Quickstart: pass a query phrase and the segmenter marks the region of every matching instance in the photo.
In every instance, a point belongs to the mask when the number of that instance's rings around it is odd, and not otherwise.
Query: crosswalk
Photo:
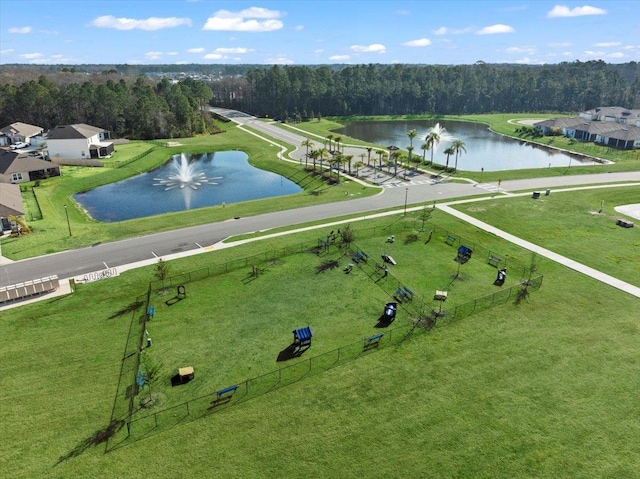
[[[392,180],[386,183],[379,185],[388,188],[393,188],[410,186],[415,185],[426,185],[424,184],[434,185],[442,182],[442,180],[438,180],[421,177],[407,181]],[[501,187],[494,183],[479,183],[474,185],[475,187],[483,189],[491,193],[497,193],[509,195],[509,191]]]

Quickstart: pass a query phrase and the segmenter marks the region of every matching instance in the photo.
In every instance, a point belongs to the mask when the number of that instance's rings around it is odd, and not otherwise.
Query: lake
[[[99,221],[112,222],[224,204],[294,194],[303,190],[297,184],[277,174],[253,167],[249,162],[246,153],[238,151],[226,151],[193,155],[176,155],[161,167],[112,184],[106,185],[84,193],[73,195],[74,199],[86,210],[91,217]],[[180,163],[184,158],[193,170],[207,179],[208,183],[200,181],[201,185],[193,184],[194,188],[187,186],[180,187],[179,182],[172,187],[175,182],[170,179],[177,174],[175,163]]]
[[[342,134],[371,143],[388,146],[395,145],[405,150],[411,144],[407,134],[411,129],[416,129],[419,135],[413,139],[413,154],[422,157],[423,151],[421,147],[431,127],[438,123],[445,128],[449,134],[465,143],[466,154],[463,150],[458,158],[458,169],[470,171],[492,171],[537,168],[543,168],[574,165],[588,165],[598,163],[555,150],[533,145],[492,132],[487,125],[467,122],[434,120],[408,120],[406,121],[369,121],[349,122],[345,127],[335,131],[334,134]],[[434,153],[434,162],[443,166],[446,162],[446,156],[443,152],[451,143],[441,143]],[[451,155],[449,166],[454,167],[455,155]],[[431,151],[426,151],[427,162],[431,157]]]

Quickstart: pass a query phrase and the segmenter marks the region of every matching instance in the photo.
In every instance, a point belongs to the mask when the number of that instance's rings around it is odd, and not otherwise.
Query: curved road
[[[490,192],[481,185],[448,183],[414,184],[410,182],[398,187],[384,188],[381,194],[372,197],[307,207],[265,214],[138,237],[9,263],[4,260],[0,266],[0,285],[7,285],[56,274],[61,279],[75,277],[90,273],[171,254],[208,247],[230,236],[312,221],[330,219],[341,215],[365,214],[372,211],[390,207],[402,207],[405,203],[412,204],[447,200],[464,196],[475,196],[486,195]],[[640,181],[640,172],[630,172],[505,181],[501,185],[501,193],[519,190],[542,190],[550,188],[617,182]],[[281,142],[293,145],[299,148],[305,137],[259,120],[243,113],[228,110],[214,109],[219,113],[224,114],[240,125],[245,125],[269,135]],[[302,148],[292,156],[299,158]]]

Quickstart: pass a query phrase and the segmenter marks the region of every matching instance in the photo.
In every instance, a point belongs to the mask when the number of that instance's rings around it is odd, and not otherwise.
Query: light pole
[[[64,206],[65,212],[68,228],[70,238],[72,235],[69,218],[68,213],[67,205],[65,203]]]
[[[406,216],[407,208],[408,191],[408,187],[406,187],[405,190],[405,197],[404,208],[404,212],[403,216]]]

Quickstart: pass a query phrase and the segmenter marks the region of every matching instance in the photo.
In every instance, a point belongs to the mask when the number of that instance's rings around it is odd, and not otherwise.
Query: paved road
[[[0,265],[0,285],[6,285],[56,274],[61,279],[75,277],[88,273],[151,259],[156,257],[210,246],[230,236],[337,217],[343,215],[362,214],[388,207],[401,207],[406,204],[439,202],[465,196],[485,195],[491,190],[480,185],[453,183],[423,183],[408,182],[405,186],[384,188],[381,194],[371,197],[277,212],[138,237],[107,244],[98,244],[84,248],[11,263],[4,261]],[[524,180],[502,181],[501,193],[517,190],[541,190],[566,186],[629,181],[640,181],[640,172],[591,175],[567,176]],[[241,124],[245,124],[282,142],[294,144],[300,148],[298,154],[303,154],[300,144],[305,138],[297,134],[263,122],[243,113],[225,111],[233,120]]]

